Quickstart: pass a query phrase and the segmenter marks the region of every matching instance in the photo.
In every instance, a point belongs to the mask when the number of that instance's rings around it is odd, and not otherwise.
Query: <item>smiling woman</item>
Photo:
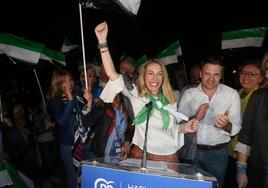
[[[189,119],[183,115],[176,112],[177,101],[175,93],[170,84],[165,66],[154,59],[149,60],[144,64],[141,67],[139,71],[138,83],[137,85],[133,84],[133,89],[129,90],[124,86],[124,82],[122,76],[116,72],[109,50],[108,46],[100,49],[100,52],[105,51],[101,56],[105,71],[110,80],[105,87],[100,97],[106,102],[111,102],[116,94],[120,92],[127,97],[128,97],[133,108],[134,114],[135,133],[132,142],[134,146],[130,153],[130,157],[141,159],[143,157],[142,167],[147,167],[143,159],[148,151],[147,159],[154,160],[159,160],[169,162],[179,162],[177,151],[183,144],[182,140],[184,135],[184,133],[197,131],[198,120],[193,119],[183,124],[179,124],[182,119],[187,121]],[[107,43],[108,27],[107,22],[103,22],[96,26],[95,31],[99,44]]]

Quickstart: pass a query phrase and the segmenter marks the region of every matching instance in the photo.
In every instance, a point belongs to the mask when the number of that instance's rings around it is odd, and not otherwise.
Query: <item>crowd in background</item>
[[[164,84],[164,80],[169,78],[163,73],[164,67],[153,67],[161,64],[155,60],[150,60],[142,68],[135,67],[135,61],[132,57],[121,58],[117,73],[110,71],[114,68],[109,67],[110,59],[106,54],[109,50],[107,44],[106,37],[96,30],[96,34],[100,43],[99,47],[103,63],[98,70],[91,64],[87,65],[85,73],[82,68],[78,79],[66,70],[55,70],[50,80],[50,88],[44,100],[35,105],[28,104],[30,94],[21,90],[13,79],[10,89],[1,95],[2,99],[0,136],[1,140],[0,151],[0,160],[7,160],[34,181],[37,186],[44,186],[39,184],[40,179],[46,179],[52,184],[57,185],[57,180],[53,176],[58,162],[62,163],[67,177],[65,185],[69,188],[74,188],[79,182],[79,166],[81,161],[101,157],[107,157],[105,162],[116,162],[122,157],[134,157],[141,158],[142,144],[139,139],[144,137],[143,127],[138,124],[146,125],[139,108],[139,102],[145,97],[157,104],[154,99],[163,96],[162,104],[172,104],[173,96],[168,96],[164,88],[166,84],[177,90],[175,106],[180,113],[190,117],[191,128],[171,129],[173,125],[170,119],[166,128],[164,120],[161,129],[168,129],[163,134],[154,132],[159,140],[167,134],[171,135],[179,131],[184,134],[185,143],[188,136],[196,141],[195,156],[189,160],[181,157],[178,151],[180,144],[174,142],[174,147],[168,142],[164,143],[169,147],[159,149],[156,143],[152,148],[149,144],[149,155],[151,160],[162,160],[174,162],[187,162],[210,173],[217,178],[220,187],[268,187],[268,162],[266,138],[268,122],[267,118],[268,94],[267,86],[268,80],[268,53],[259,59],[242,63],[237,73],[240,91],[238,91],[222,83],[222,77],[224,73],[224,66],[221,58],[211,57],[204,59],[199,65],[193,65],[189,72],[189,84],[183,78],[183,83],[170,82]],[[153,106],[154,110],[162,112],[156,116],[152,116],[152,121],[162,119],[167,110]],[[150,76],[155,79],[151,86],[146,85],[144,78],[147,70],[152,71]],[[158,78],[162,79],[160,94],[152,95]],[[114,94],[114,99],[107,95],[101,98],[102,92],[107,84],[110,89],[109,95]],[[144,84],[146,93],[141,98],[135,89]],[[121,78],[121,74],[125,89],[119,90],[120,84],[109,83]],[[194,121],[198,121],[198,130],[193,131]],[[180,138],[174,135],[166,139],[176,140]],[[170,155],[170,151],[175,152],[177,159]],[[160,69],[160,73],[154,71]],[[164,99],[168,97],[168,103]],[[162,158],[164,152],[166,158]],[[130,90],[130,94],[125,93]]]

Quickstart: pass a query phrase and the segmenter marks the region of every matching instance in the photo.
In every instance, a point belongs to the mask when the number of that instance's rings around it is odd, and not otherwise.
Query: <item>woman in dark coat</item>
[[[262,73],[265,77],[265,83],[263,87],[255,91],[252,95],[250,99],[245,112],[243,118],[242,128],[239,134],[238,141],[235,150],[238,151],[237,160],[237,177],[238,187],[241,188],[245,187],[250,188],[268,188],[268,144],[267,140],[268,136],[268,90],[267,86],[268,82],[268,53],[263,57],[262,68]]]

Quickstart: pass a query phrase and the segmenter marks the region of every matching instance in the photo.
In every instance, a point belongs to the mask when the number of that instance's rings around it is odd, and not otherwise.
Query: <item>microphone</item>
[[[151,101],[149,102],[144,106],[148,108],[148,110],[151,110],[153,106],[153,102]]]
[[[141,165],[141,169],[144,170],[146,169],[147,163],[147,141],[148,125],[150,115],[150,111],[151,111],[153,106],[153,102],[151,101],[149,102],[144,106],[147,107],[148,111],[147,109],[147,118],[145,130],[144,144],[143,149],[142,160]]]

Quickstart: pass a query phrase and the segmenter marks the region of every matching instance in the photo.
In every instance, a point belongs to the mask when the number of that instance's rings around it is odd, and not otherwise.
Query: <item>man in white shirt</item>
[[[227,144],[230,140],[232,136],[237,134],[241,128],[241,111],[239,95],[237,91],[227,86],[220,83],[224,69],[221,58],[212,56],[201,62],[201,82],[197,88],[193,88],[187,89],[183,94],[179,106],[179,112],[184,114],[190,117],[194,117],[200,120],[197,135],[197,150],[193,165],[204,170],[217,178],[220,188],[222,187],[228,160],[228,149]]]

